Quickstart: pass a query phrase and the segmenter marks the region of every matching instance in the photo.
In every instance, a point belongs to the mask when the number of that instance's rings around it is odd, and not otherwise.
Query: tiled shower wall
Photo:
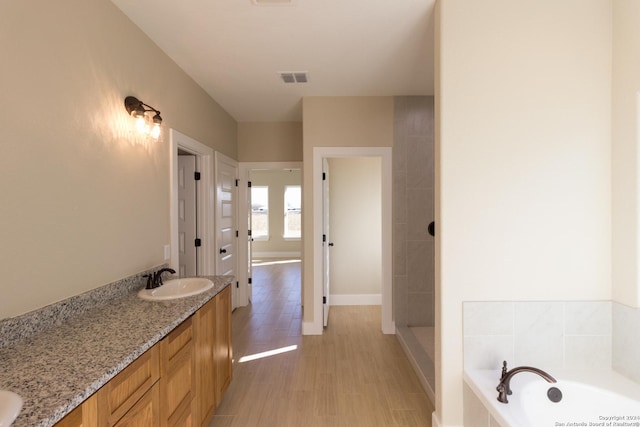
[[[434,218],[434,98],[425,96],[404,96],[394,98],[393,191],[393,238],[394,242],[393,255],[393,268],[394,310],[395,322],[397,326],[434,326],[434,238],[428,234],[428,225]]]

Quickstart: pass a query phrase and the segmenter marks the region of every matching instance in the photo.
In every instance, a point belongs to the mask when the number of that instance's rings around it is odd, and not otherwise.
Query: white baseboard
[[[432,414],[432,427],[464,427],[460,425],[452,425],[446,426],[440,422],[439,418],[438,418],[436,413],[435,410]]]
[[[362,305],[381,305],[382,303],[381,294],[331,294],[329,300],[331,306],[339,306]]]
[[[252,252],[252,258],[301,258],[301,252]]]
[[[322,335],[323,333],[323,327],[321,323],[319,325],[315,322],[304,322],[303,320],[302,325],[302,335]]]
[[[396,326],[394,321],[389,322],[391,323],[385,324],[383,323],[382,330],[383,334],[391,335],[395,335],[396,333]]]

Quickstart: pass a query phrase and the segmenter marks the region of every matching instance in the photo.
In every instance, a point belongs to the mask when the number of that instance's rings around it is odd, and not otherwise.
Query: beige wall
[[[281,253],[285,256],[292,256],[288,254],[301,252],[301,239],[284,239],[284,194],[285,186],[290,185],[301,185],[302,178],[300,170],[252,170],[250,173],[250,180],[253,186],[263,186],[265,185],[269,187],[269,240],[254,240],[252,244],[252,253],[254,257],[265,253],[272,256],[276,253]]]
[[[382,265],[381,250],[382,238],[381,231],[381,158],[330,158],[329,162],[330,226],[330,240],[335,246],[331,248],[330,271],[331,295],[345,295],[380,294],[382,279],[380,266]]]
[[[440,3],[437,124],[437,163],[436,220],[440,227],[437,252],[437,317],[439,349],[436,371],[436,415],[444,426],[462,425],[462,302],[489,300],[602,300],[611,298],[611,170],[610,137],[612,40],[612,13],[610,0],[519,1],[497,0],[448,0]]]
[[[304,323],[311,324],[314,320],[314,297],[313,270],[314,250],[321,248],[318,236],[314,236],[313,224],[311,220],[314,207],[313,198],[313,174],[321,171],[313,171],[313,147],[391,147],[393,143],[393,97],[305,97],[303,101],[303,161],[306,166],[303,171],[303,213],[303,237],[303,287]],[[317,313],[320,317],[323,313]]]
[[[612,137],[613,223],[613,299],[618,302],[635,307],[640,307],[639,255],[638,248],[640,241],[639,212],[638,208],[640,185],[638,181],[639,153],[638,145],[639,139],[638,128],[640,113],[640,2],[633,0],[615,0],[613,4],[613,21],[614,25],[613,38],[613,56]]]
[[[302,161],[302,122],[240,122],[238,125],[238,160],[242,162],[279,162]]]
[[[172,127],[232,157],[236,158],[236,122],[192,81],[108,0],[68,0],[61,2],[37,0],[28,2],[0,2],[0,49],[2,53],[0,111],[2,133],[0,227],[0,257],[3,263],[3,280],[1,284],[0,318],[14,316],[164,263],[163,246],[169,243],[169,158],[168,129]],[[132,133],[132,119],[127,116],[123,103],[126,95],[133,95],[163,112],[163,134],[159,142],[148,143]]]

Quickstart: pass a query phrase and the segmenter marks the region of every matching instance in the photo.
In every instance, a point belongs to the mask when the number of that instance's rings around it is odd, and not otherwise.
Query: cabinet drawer
[[[104,386],[97,392],[98,400],[99,427],[109,427],[115,425],[136,403],[159,379],[159,351],[158,346],[154,346],[137,359]]]
[[[160,342],[162,355],[162,362],[165,366],[172,363],[172,359],[178,355],[183,348],[191,348],[193,339],[192,318],[188,318],[172,331]]]
[[[195,393],[195,375],[194,338],[191,317],[175,329],[160,342],[161,372],[160,388],[161,394],[161,426],[178,426],[187,421],[191,422],[195,404],[193,397]]]
[[[159,385],[157,382],[118,422],[115,427],[155,427],[159,425],[159,404],[160,400],[159,389]]]

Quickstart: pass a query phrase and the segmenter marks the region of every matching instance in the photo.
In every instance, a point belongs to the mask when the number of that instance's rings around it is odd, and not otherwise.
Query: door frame
[[[330,286],[331,256],[330,254],[332,245],[330,223],[330,206],[331,196],[329,191],[330,187],[331,172],[329,168],[329,158],[323,156],[322,163],[322,241],[323,251],[322,255],[323,269],[323,290],[322,297],[323,319],[323,327],[327,328],[331,302]]]
[[[249,216],[250,206],[247,205],[248,195],[248,188],[247,184],[252,170],[273,170],[296,169],[303,170],[303,162],[239,162],[239,181],[238,204],[238,224],[240,237],[244,238],[248,238],[246,233],[250,229]],[[238,245],[238,265],[243,267],[238,269],[238,278],[239,282],[238,295],[238,306],[245,306],[249,304],[252,298],[251,291],[248,282],[249,277],[247,267],[249,263],[246,241],[241,241],[244,243]],[[305,236],[301,235],[301,243]],[[304,192],[304,187],[301,191]],[[304,217],[304,212],[301,213]]]
[[[313,209],[312,218],[314,230],[313,238],[313,261],[314,319],[311,325],[303,325],[304,334],[323,334],[323,309],[322,305],[323,287],[323,273],[322,226],[323,222],[322,195],[322,164],[324,158],[373,157],[381,158],[381,224],[382,228],[381,241],[381,275],[382,279],[381,290],[381,304],[382,314],[381,329],[384,334],[396,334],[395,323],[393,319],[392,282],[392,147],[313,147]]]
[[[213,171],[214,153],[213,149],[170,127],[169,131],[170,139],[170,248],[171,254],[169,264],[171,268],[177,269],[179,253],[178,248],[178,149],[194,154],[196,158],[196,170],[200,172],[201,177],[196,194],[197,202],[197,226],[199,237],[203,242],[197,255],[199,271],[197,275],[214,275],[213,256],[215,243],[213,218],[214,214],[214,189]]]

